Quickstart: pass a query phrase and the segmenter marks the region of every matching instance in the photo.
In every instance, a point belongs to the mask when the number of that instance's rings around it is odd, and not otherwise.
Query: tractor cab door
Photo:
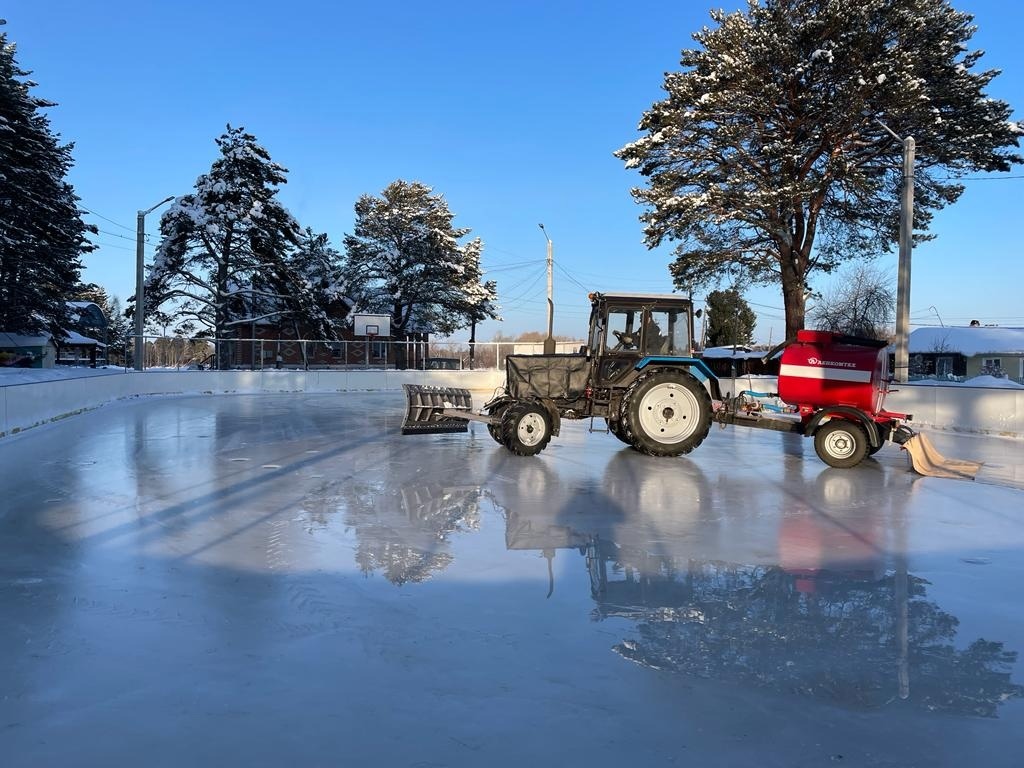
[[[646,356],[690,357],[691,353],[690,334],[690,315],[686,309],[666,309],[654,308],[645,313],[643,330],[642,348]]]
[[[603,327],[595,340],[600,346],[595,374],[596,384],[600,386],[613,385],[633,370],[638,360],[642,357],[641,338],[643,311],[639,308],[618,308],[610,305],[604,319]]]

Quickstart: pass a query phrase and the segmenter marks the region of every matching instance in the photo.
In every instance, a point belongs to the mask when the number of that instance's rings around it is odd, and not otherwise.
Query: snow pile
[[[927,379],[912,379],[909,383],[914,385],[933,386],[944,386],[986,388],[1019,389],[1024,389],[1024,385],[1018,383],[1011,379],[997,377],[989,375],[983,375],[962,381]]]
[[[0,367],[0,387],[21,384],[25,384],[108,375],[125,374],[125,369],[117,367],[99,368],[94,369],[88,368],[62,366],[62,367],[36,369],[32,368],[6,367]]]

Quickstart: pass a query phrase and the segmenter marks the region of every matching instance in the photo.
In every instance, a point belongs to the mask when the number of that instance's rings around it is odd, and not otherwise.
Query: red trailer
[[[715,417],[718,422],[796,432],[814,438],[816,454],[826,463],[835,467],[851,467],[878,451],[888,439],[908,450],[915,468],[922,474],[958,477],[973,477],[981,466],[976,462],[950,460],[941,456],[924,436],[916,433],[906,425],[912,415],[885,410],[884,403],[889,387],[887,342],[823,331],[799,330],[795,340],[782,346],[777,393],[769,393],[789,405],[794,416],[788,419],[765,412],[757,401],[764,395],[747,391],[722,401]]]

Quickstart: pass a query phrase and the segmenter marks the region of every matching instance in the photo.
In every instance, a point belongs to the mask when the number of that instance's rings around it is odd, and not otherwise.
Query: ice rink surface
[[[583,422],[569,423],[539,458],[512,457],[476,423],[468,435],[400,436],[402,395],[384,394],[191,396],[120,403],[0,441],[0,763],[4,766],[648,766],[1019,766],[1024,764],[1024,602],[1024,441],[929,434],[944,454],[987,461],[979,483],[923,478],[910,472],[905,455],[891,445],[853,470],[829,469],[816,458],[811,442],[792,435],[717,427],[694,453],[679,459],[645,458]]]

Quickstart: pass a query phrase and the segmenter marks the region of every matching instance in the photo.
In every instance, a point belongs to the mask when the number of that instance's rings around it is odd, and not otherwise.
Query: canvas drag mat
[[[914,470],[922,475],[936,477],[974,480],[983,462],[945,458],[924,434],[916,434],[902,444],[902,448],[906,450],[910,456]]]

